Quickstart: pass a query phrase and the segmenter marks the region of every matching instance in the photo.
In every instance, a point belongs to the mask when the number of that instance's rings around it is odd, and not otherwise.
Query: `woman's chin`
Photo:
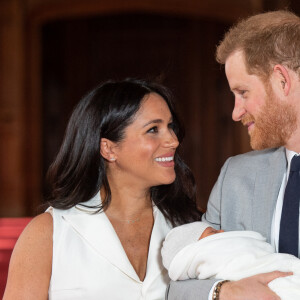
[[[171,184],[175,181],[176,177],[176,175],[172,176],[171,176],[167,178],[162,179],[160,183],[161,184],[156,184],[159,185],[167,185]]]

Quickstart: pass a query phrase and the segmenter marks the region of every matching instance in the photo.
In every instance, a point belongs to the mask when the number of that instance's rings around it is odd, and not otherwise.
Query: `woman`
[[[161,264],[160,251],[162,241],[172,226],[200,220],[200,212],[196,209],[194,181],[191,173],[175,151],[182,140],[182,132],[168,92],[165,88],[157,84],[131,79],[125,81],[104,83],[87,95],[76,107],[70,119],[62,146],[48,173],[48,179],[51,188],[50,207],[47,212],[35,218],[24,231],[17,243],[11,260],[6,291],[4,299],[59,299],[163,299],[168,280],[167,273]]]

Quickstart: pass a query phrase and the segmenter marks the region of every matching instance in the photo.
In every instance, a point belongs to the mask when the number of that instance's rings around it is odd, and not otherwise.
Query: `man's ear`
[[[272,78],[273,82],[275,85],[276,90],[283,93],[284,96],[287,96],[289,94],[291,87],[291,78],[289,72],[289,70],[285,67],[282,65],[278,64],[274,66],[273,71]]]
[[[116,144],[108,139],[105,138],[101,138],[100,143],[100,152],[103,157],[104,158],[109,161],[112,162],[116,161],[117,158],[114,149],[116,146]]]

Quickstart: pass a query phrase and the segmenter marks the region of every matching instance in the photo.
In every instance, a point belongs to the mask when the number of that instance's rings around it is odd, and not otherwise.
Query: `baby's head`
[[[193,223],[185,224],[172,229],[168,234],[163,244],[162,253],[163,263],[166,268],[169,269],[170,264],[173,259],[178,252],[186,246],[199,240],[203,238],[216,233],[223,232],[223,230],[216,230],[206,223],[202,222],[195,222]]]
[[[217,230],[212,227],[207,227],[203,232],[200,237],[199,240],[200,240],[208,236],[213,235],[217,233],[221,233],[225,231],[223,230]]]

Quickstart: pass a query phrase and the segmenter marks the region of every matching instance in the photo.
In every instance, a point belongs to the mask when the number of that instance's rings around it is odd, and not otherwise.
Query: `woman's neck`
[[[133,185],[122,185],[119,181],[117,183],[113,180],[108,179],[111,192],[111,201],[108,208],[106,210],[107,213],[116,215],[124,219],[133,217],[145,210],[152,209],[152,203],[150,193],[150,189],[143,189]],[[104,199],[105,195],[104,189],[101,189],[101,198]]]

